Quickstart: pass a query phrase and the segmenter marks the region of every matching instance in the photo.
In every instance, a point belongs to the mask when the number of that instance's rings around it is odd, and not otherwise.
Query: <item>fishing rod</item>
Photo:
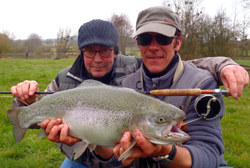
[[[231,96],[230,91],[229,89],[222,89],[206,90],[202,90],[198,88],[199,89],[165,89],[151,90],[150,92],[146,92],[144,93],[149,94],[157,96],[198,96],[206,94],[217,95],[224,95]],[[33,94],[52,94],[56,92],[54,92],[36,92]],[[12,94],[11,92],[7,91],[2,91],[4,92],[0,92],[0,94]]]
[[[165,89],[151,90],[149,93],[149,94],[159,96],[199,96],[207,94],[216,95],[224,95],[231,96],[230,90],[228,89],[220,89],[220,88],[212,90],[202,90],[198,88],[196,89]]]

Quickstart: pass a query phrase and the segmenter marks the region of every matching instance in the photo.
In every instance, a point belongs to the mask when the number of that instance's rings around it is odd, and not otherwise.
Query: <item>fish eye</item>
[[[158,122],[161,123],[165,122],[165,119],[162,117],[158,117]]]

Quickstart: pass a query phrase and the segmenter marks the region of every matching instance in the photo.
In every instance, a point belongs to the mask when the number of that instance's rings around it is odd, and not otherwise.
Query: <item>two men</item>
[[[51,82],[46,91],[57,91],[64,90],[76,87],[83,81],[87,79],[95,79],[107,84],[115,85],[119,86],[126,76],[136,71],[140,65],[140,61],[134,57],[130,57],[118,55],[117,44],[119,37],[115,28],[110,22],[99,20],[93,20],[84,24],[79,28],[78,45],[81,52],[72,67],[67,68],[60,72],[56,79]],[[62,167],[66,167],[70,165],[76,167],[84,167],[85,164],[89,167],[99,167],[100,165],[103,167],[124,167],[116,158],[113,154],[113,149],[99,146],[91,153],[87,150],[80,158],[77,163],[70,160],[73,156],[72,149],[77,141],[80,141],[76,138],[67,136],[68,126],[61,123],[60,119],[42,121],[41,127],[46,129],[46,132],[49,133],[49,139],[56,142],[59,142],[58,146],[68,157],[63,164]],[[249,83],[243,80],[246,74],[245,70],[229,60],[228,60],[226,66],[219,67],[212,72],[216,77],[216,71],[221,70],[220,73],[222,79],[239,79],[240,82],[234,82],[237,80],[232,80],[226,81],[231,84],[229,85],[234,87],[235,92],[239,94],[236,97],[241,95],[243,87]],[[156,69],[162,65],[156,63],[161,60],[164,64],[163,59],[174,56],[175,51],[177,52],[180,47],[181,42],[181,38],[179,38],[180,43],[177,43],[176,47],[171,46],[170,53],[165,56],[160,55],[154,56],[153,54],[144,59],[144,52],[142,46],[147,46],[143,41],[149,41],[141,38],[142,42],[137,44],[142,54],[143,66],[147,65],[147,59],[151,60],[148,70],[153,72],[153,78],[155,74],[161,76],[161,71],[165,71],[168,65],[159,70]],[[11,88],[12,94],[30,104],[34,102],[34,92],[38,90],[38,84],[34,81],[26,81]],[[149,32],[150,38],[152,37],[150,45],[154,42],[157,41],[163,45],[169,40],[162,36],[158,37],[156,33]],[[122,152],[123,148],[125,149],[130,140],[131,135],[129,133],[127,139],[122,138],[120,151]],[[213,59],[209,58],[205,60],[201,60],[198,65],[208,69],[212,67],[205,64]],[[19,106],[20,102],[16,99],[14,102],[14,106]],[[222,63],[227,59],[223,58],[215,58]],[[124,161],[126,165],[130,164],[132,158]],[[233,72],[238,69],[241,75],[237,75]],[[179,63],[179,57],[176,57],[174,67],[178,61]],[[114,149],[116,157],[120,154],[116,151],[117,147]],[[175,40],[172,39],[172,42],[166,46],[172,45]],[[127,84],[126,79],[124,86]],[[215,85],[210,86],[215,88]],[[153,69],[150,68],[152,64]],[[73,145],[71,147],[67,145]],[[132,168],[133,163],[131,165]]]

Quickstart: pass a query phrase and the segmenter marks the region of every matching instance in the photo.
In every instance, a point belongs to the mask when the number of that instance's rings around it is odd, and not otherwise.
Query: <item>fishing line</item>
[[[16,97],[18,101],[22,102],[23,103],[28,106],[30,105],[28,104],[24,101],[19,98]]]
[[[182,123],[181,126],[191,123],[198,120],[202,119],[203,118],[199,118],[185,122]]]

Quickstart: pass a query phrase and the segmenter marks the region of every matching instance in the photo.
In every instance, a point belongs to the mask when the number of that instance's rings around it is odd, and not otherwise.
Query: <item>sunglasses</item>
[[[161,34],[158,34],[154,36],[149,34],[145,33],[138,35],[136,39],[139,45],[143,46],[147,46],[151,44],[153,37],[155,37],[156,40],[159,45],[167,45],[171,44],[173,39],[179,37],[177,36],[171,37],[165,36]]]

